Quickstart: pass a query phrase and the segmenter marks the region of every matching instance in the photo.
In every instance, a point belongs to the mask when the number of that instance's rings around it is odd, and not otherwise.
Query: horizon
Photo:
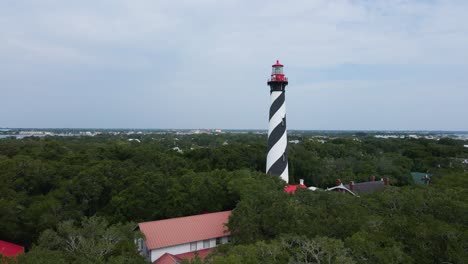
[[[185,128],[140,128],[136,127],[132,128],[128,127],[128,128],[123,127],[119,128],[93,127],[0,127],[0,131],[5,129],[10,130],[152,130],[156,131],[193,130],[212,130],[231,131],[258,131],[267,132],[269,129],[241,128]],[[405,129],[397,130],[385,129],[379,130],[371,129],[367,130],[359,129],[288,129],[289,132],[303,131],[308,132],[371,132],[387,132],[391,133],[396,132],[406,133],[404,132],[439,133],[468,133],[468,130],[411,130]]]

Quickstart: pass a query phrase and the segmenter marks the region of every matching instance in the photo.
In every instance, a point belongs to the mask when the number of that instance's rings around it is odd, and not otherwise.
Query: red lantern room
[[[283,82],[287,83],[288,82],[288,78],[286,77],[285,76],[283,72],[283,65],[277,60],[275,64],[272,65],[272,70],[271,79],[268,80],[268,83],[273,82]]]

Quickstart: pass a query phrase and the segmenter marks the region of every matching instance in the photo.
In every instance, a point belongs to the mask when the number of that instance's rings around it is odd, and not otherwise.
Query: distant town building
[[[353,195],[357,196],[361,193],[368,193],[377,191],[381,191],[387,186],[391,184],[389,178],[382,178],[377,182],[375,176],[370,176],[369,181],[365,182],[356,183],[352,181],[348,184],[343,184],[341,180],[339,179],[336,180],[336,186],[331,188],[327,188],[327,191],[336,191],[349,193]]]
[[[357,194],[350,190],[347,186],[343,185],[341,180],[339,179],[336,180],[336,185],[334,187],[328,188],[327,187],[327,191],[333,191],[349,193],[355,196],[357,196]]]
[[[361,193],[367,193],[384,190],[384,187],[390,185],[390,181],[389,178],[381,178],[380,180],[376,180],[375,176],[369,176],[369,181],[365,182],[356,183],[352,181],[348,184],[344,185],[353,192],[358,194]]]
[[[229,240],[230,234],[225,226],[232,211],[224,211],[222,212],[212,213],[147,222],[139,223],[138,228],[144,235],[146,239],[137,239],[137,245],[140,253],[148,258],[153,264],[162,264],[169,263],[173,264],[178,263],[183,259],[192,259],[197,251],[200,257],[206,256],[216,245],[227,243]]]
[[[404,136],[392,135],[376,135],[373,137],[378,138],[388,139],[391,138],[404,138]]]
[[[20,130],[19,135],[24,136],[39,136],[39,137],[47,135],[52,135],[52,133],[51,132],[43,131],[21,131]]]

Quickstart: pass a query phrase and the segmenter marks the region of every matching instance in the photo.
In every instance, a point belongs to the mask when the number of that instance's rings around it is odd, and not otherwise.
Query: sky
[[[299,0],[295,1],[217,0],[99,0],[64,1],[60,0],[2,0],[0,4],[0,127],[75,128],[176,128],[268,129],[269,89],[266,83],[271,73],[271,65],[279,59],[289,80],[286,92],[288,129],[335,130],[468,130],[468,0]]]

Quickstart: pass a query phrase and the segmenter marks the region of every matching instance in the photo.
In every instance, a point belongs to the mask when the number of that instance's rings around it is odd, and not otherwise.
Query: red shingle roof
[[[210,253],[215,249],[213,248],[209,248],[207,249],[206,249],[195,251],[185,253],[176,255],[175,256],[181,260],[185,259],[190,260],[191,260],[195,257],[195,253],[198,253],[198,256],[202,259],[203,259]]]
[[[173,255],[169,253],[165,253],[155,261],[151,264],[175,264],[181,261],[182,260]]]
[[[139,223],[139,230],[145,235],[147,247],[150,250],[180,244],[226,236],[230,234],[225,226],[232,211],[225,211],[214,213],[204,214],[185,217],[175,218],[149,222]]]
[[[153,262],[153,264],[173,264],[180,263],[183,259],[192,260],[195,256],[195,252],[197,252],[199,257],[203,260],[208,254],[212,252],[214,248],[208,248],[210,249],[206,249],[175,255],[168,253],[163,254],[160,258]]]
[[[19,245],[4,241],[0,240],[0,255],[6,256],[8,257],[12,257],[16,256],[21,253],[24,253],[24,247],[23,247]]]

